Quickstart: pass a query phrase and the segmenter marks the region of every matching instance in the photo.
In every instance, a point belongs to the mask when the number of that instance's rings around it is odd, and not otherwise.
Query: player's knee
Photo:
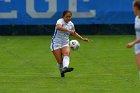
[[[63,56],[69,56],[71,54],[69,52],[65,52],[64,54],[63,52]]]

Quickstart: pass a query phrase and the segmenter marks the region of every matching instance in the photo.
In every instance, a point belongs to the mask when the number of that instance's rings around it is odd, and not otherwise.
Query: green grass
[[[78,51],[71,51],[71,61],[70,66],[76,68],[72,73],[67,73],[65,78],[61,78],[58,70],[56,66],[56,62],[50,50],[50,46],[51,36],[1,36],[0,39],[0,93],[139,93],[140,89],[140,77],[138,77],[137,67],[135,62],[135,58],[134,54],[133,49],[127,49],[126,44],[136,38],[133,36],[87,36],[95,41],[88,43],[80,41],[81,46]],[[73,39],[75,38],[70,38]]]

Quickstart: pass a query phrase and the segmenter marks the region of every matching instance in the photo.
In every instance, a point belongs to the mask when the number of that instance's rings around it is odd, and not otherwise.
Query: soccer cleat
[[[65,77],[65,74],[61,72],[61,77]]]
[[[67,68],[67,72],[69,72],[73,71],[74,68]]]
[[[62,69],[61,73],[61,77],[65,77],[65,73],[68,72],[74,71],[72,70],[75,68],[68,68],[66,67]]]
[[[63,68],[61,73],[64,73],[73,71],[74,68],[69,68],[65,67]]]

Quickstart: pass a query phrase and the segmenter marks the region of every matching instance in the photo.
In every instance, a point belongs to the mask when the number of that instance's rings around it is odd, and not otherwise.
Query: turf
[[[139,93],[140,89],[140,77],[138,77],[137,67],[135,62],[135,58],[134,54],[133,49],[127,49],[126,44],[136,38],[133,36],[86,36],[94,41],[88,43],[80,41],[81,46],[78,51],[71,51],[71,61],[70,66],[76,68],[72,73],[67,73],[65,78],[61,78],[58,70],[56,66],[56,62],[50,50],[50,46],[51,36],[1,36],[0,39],[0,93]],[[74,37],[70,39],[75,39]]]

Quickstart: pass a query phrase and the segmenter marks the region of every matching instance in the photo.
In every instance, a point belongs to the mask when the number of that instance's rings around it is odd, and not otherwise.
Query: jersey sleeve
[[[58,21],[57,19],[56,25],[59,25],[57,24],[62,25],[62,20],[60,18]]]

